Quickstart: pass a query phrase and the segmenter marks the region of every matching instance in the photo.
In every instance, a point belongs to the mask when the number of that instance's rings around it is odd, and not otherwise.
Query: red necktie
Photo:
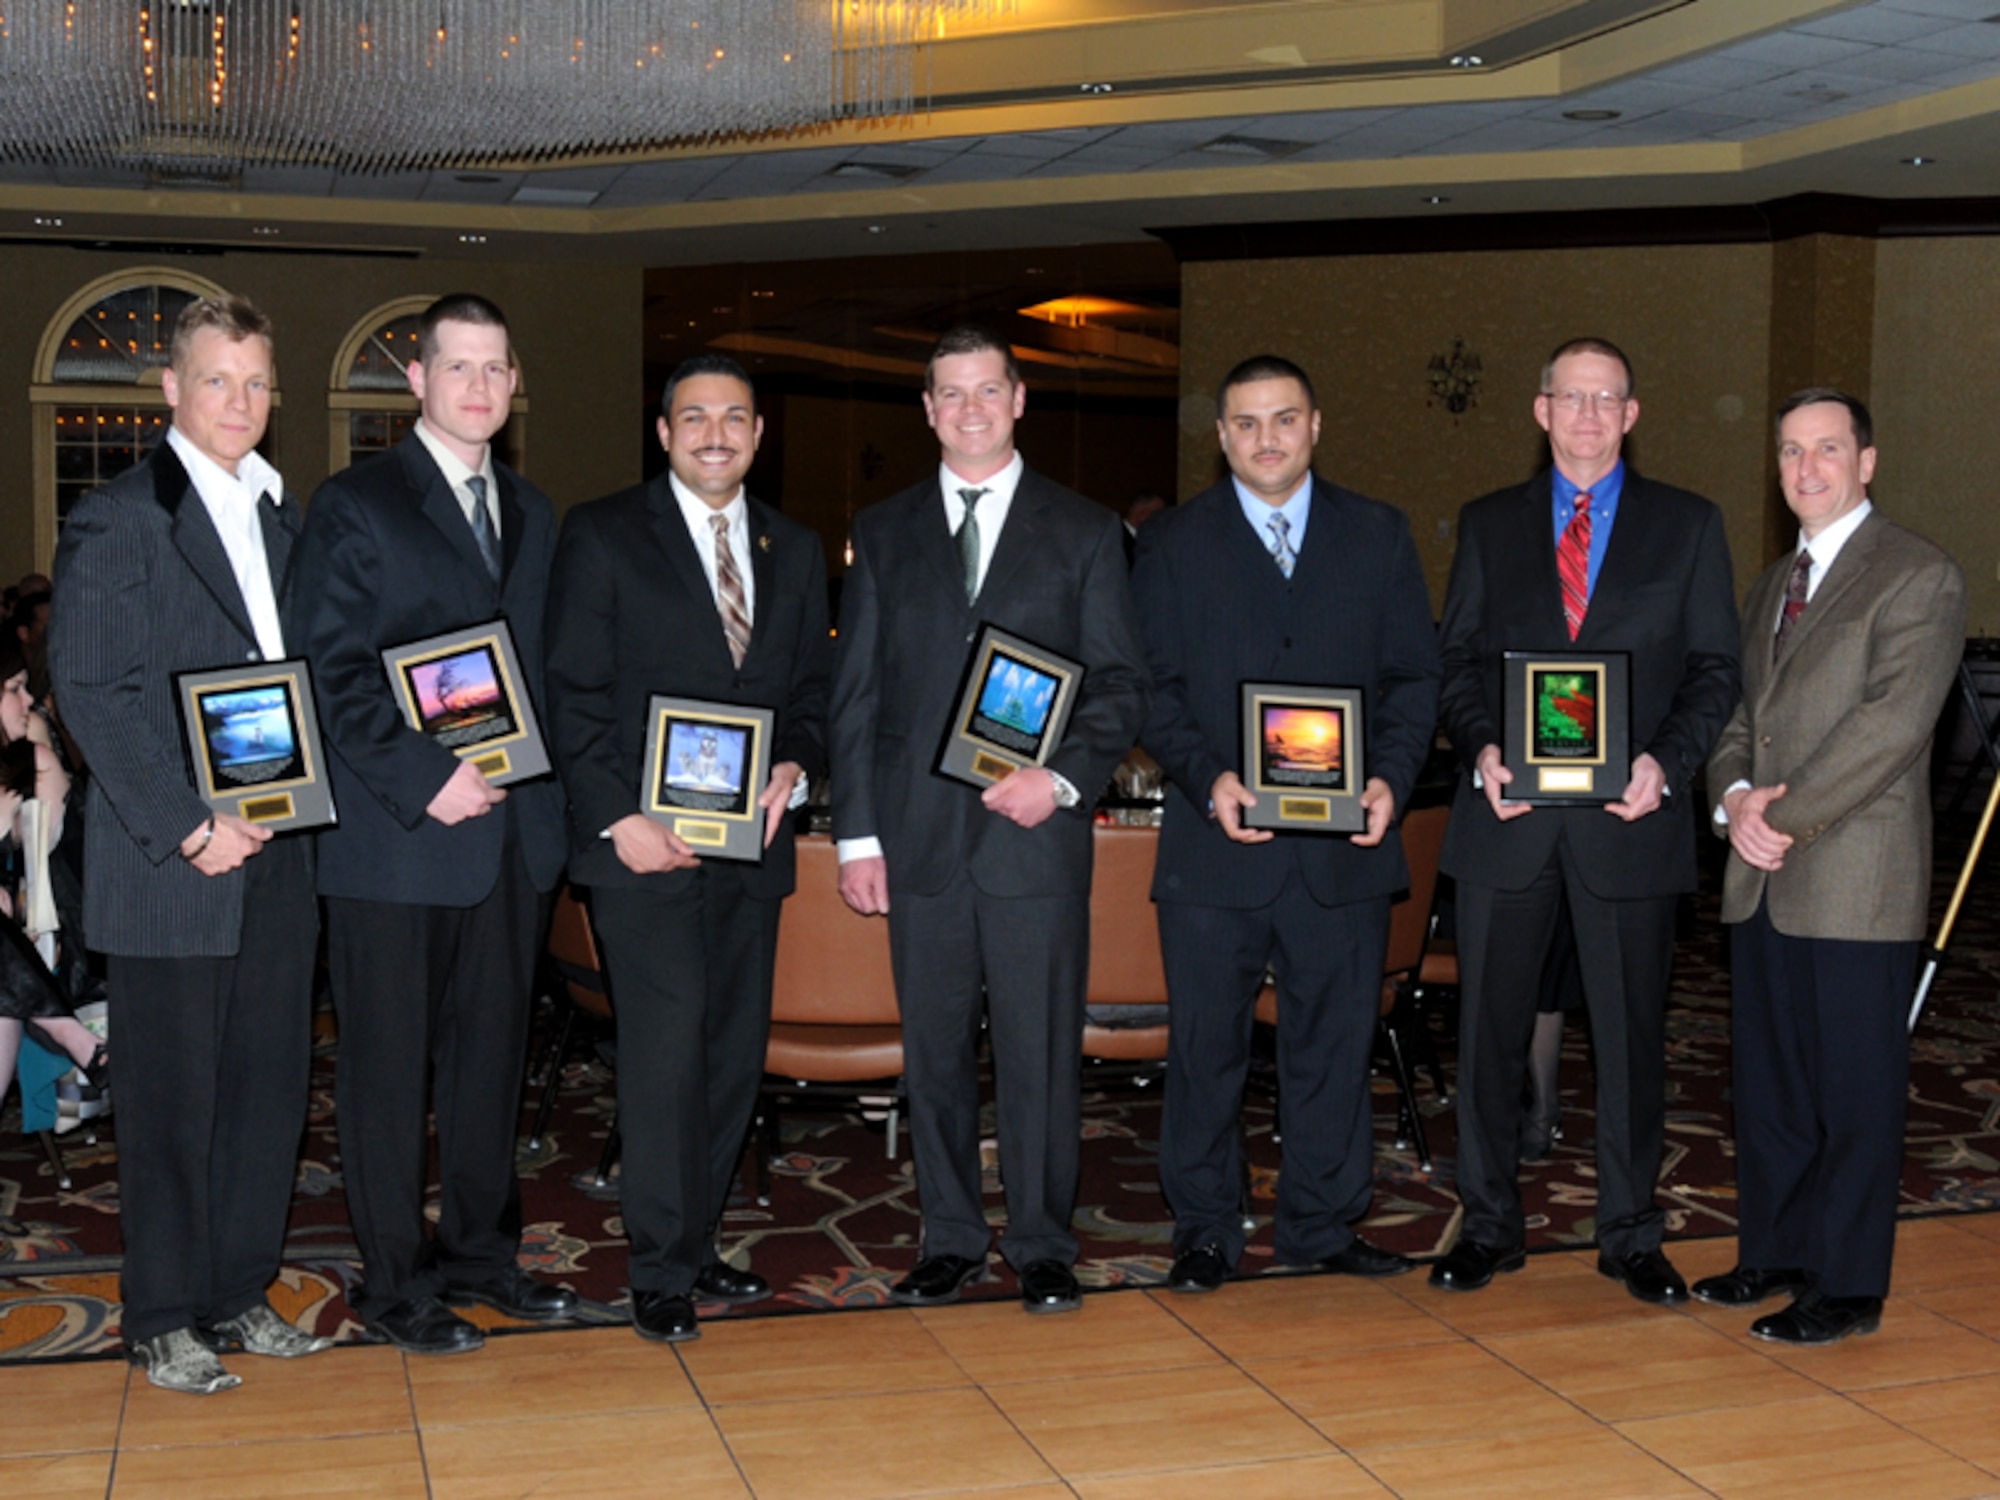
[[[1589,557],[1592,531],[1591,494],[1579,491],[1574,500],[1575,512],[1563,533],[1557,548],[1557,562],[1565,621],[1572,641],[1576,639],[1588,608]]]
[[[1787,583],[1784,604],[1773,642],[1773,657],[1774,663],[1781,654],[1799,618],[1807,608],[1809,579],[1813,559],[1809,549],[1801,549]]]

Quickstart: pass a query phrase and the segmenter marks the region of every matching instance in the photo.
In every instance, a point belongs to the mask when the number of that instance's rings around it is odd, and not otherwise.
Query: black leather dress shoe
[[[961,1290],[967,1285],[987,1279],[986,1260],[982,1257],[977,1259],[944,1255],[923,1258],[911,1272],[892,1286],[890,1295],[896,1303],[911,1306],[933,1306],[950,1304],[958,1300]]]
[[[579,1310],[580,1300],[574,1291],[539,1281],[518,1267],[513,1267],[475,1283],[466,1283],[448,1288],[444,1300],[455,1307],[478,1303],[492,1307],[510,1317],[530,1321],[547,1321],[571,1317]]]
[[[485,1336],[476,1326],[454,1314],[437,1298],[428,1296],[402,1300],[376,1317],[363,1320],[370,1333],[407,1352],[428,1355],[443,1355],[473,1351],[483,1346]]]
[[[739,1271],[721,1262],[714,1262],[702,1269],[694,1284],[694,1295],[697,1300],[717,1301],[730,1304],[746,1304],[766,1299],[772,1295],[772,1288],[766,1279],[751,1271]]]
[[[1525,1253],[1521,1247],[1505,1248],[1487,1245],[1462,1237],[1449,1252],[1431,1266],[1428,1279],[1431,1285],[1454,1291],[1472,1291],[1488,1286],[1495,1275],[1519,1271],[1525,1263]]]
[[[693,1303],[689,1296],[652,1291],[633,1291],[631,1298],[631,1317],[634,1328],[640,1337],[657,1342],[681,1342],[699,1338],[700,1332]]]
[[[1384,1278],[1402,1275],[1413,1269],[1415,1263],[1407,1257],[1377,1247],[1357,1236],[1342,1251],[1317,1263],[1317,1269],[1342,1274],[1372,1278]]]
[[[1654,1249],[1616,1257],[1600,1254],[1598,1261],[1599,1274],[1623,1282],[1632,1296],[1647,1303],[1659,1305],[1675,1305],[1688,1300],[1688,1286],[1661,1250]]]
[[[1828,1345],[1852,1335],[1870,1334],[1879,1328],[1883,1299],[1872,1297],[1828,1297],[1808,1288],[1786,1309],[1757,1319],[1751,1326],[1750,1334],[1761,1339],[1799,1346]]]
[[[1787,1291],[1801,1292],[1810,1284],[1810,1275],[1805,1270],[1789,1268],[1768,1270],[1739,1265],[1727,1273],[1700,1279],[1692,1287],[1692,1296],[1709,1304],[1732,1307],[1744,1307],[1756,1305],[1774,1293]]]
[[[1074,1311],[1081,1307],[1080,1288],[1072,1269],[1058,1260],[1042,1260],[1031,1263],[1018,1274],[1022,1300],[1026,1311],[1033,1313],[1048,1313]]]
[[[1167,1284],[1172,1292],[1194,1294],[1211,1292],[1222,1286],[1230,1277],[1231,1269],[1221,1250],[1213,1245],[1202,1245],[1178,1255],[1170,1271]]]

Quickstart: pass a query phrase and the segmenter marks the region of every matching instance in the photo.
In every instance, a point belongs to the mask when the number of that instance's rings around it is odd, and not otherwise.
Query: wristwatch
[[[1056,806],[1060,811],[1077,807],[1082,799],[1077,789],[1069,780],[1058,773],[1049,772]]]

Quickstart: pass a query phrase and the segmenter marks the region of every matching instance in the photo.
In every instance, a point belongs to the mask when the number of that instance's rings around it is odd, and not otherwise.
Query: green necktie
[[[957,533],[957,538],[964,577],[965,592],[968,604],[975,602],[978,595],[981,541],[975,510],[978,499],[990,491],[984,488],[962,488],[957,491],[965,505],[965,515]]]

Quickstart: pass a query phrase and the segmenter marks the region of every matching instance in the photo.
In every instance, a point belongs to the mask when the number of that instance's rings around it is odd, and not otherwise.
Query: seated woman
[[[7,874],[0,881],[0,1086],[12,1078],[24,1028],[32,1028],[39,1039],[71,1057],[94,1086],[102,1089],[108,1081],[108,1059],[95,1034],[78,1019],[22,925],[22,876],[46,881],[46,871],[30,872],[25,869],[28,842],[18,832],[29,804],[38,804],[47,824],[46,847],[51,849],[62,840],[70,781],[51,747],[35,734],[46,731],[27,688],[28,673],[17,639],[0,638],[0,862]]]

